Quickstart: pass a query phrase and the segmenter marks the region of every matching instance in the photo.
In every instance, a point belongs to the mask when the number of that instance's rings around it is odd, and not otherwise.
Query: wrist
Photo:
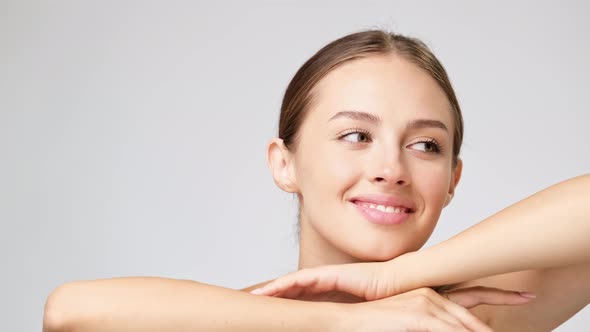
[[[409,252],[399,256],[387,263],[387,275],[393,276],[393,289],[396,294],[407,292],[421,287],[432,286],[428,284],[428,277],[431,271],[428,264],[423,260],[423,251],[416,251],[414,252]]]

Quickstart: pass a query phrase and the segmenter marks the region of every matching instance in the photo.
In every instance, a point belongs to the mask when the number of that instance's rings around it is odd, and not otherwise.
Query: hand
[[[252,293],[286,298],[297,298],[304,294],[317,294],[332,291],[338,291],[348,293],[368,301],[380,299],[398,294],[404,291],[395,285],[395,276],[389,265],[390,262],[366,262],[334,265],[326,265],[313,268],[308,268],[287,274],[272,281],[263,287],[253,290]]]
[[[390,332],[405,331],[435,331],[439,332],[452,331],[464,331],[491,332],[492,330],[465,308],[455,303],[449,299],[463,297],[471,291],[463,290],[447,298],[428,288],[421,288],[409,292],[379,300],[354,304],[337,304],[343,307],[342,315],[336,321],[335,331],[386,331]],[[473,290],[473,292],[481,292],[481,290]]]
[[[327,265],[314,268],[303,269],[278,278],[261,288],[252,291],[252,293],[293,299],[311,296],[322,293],[333,292],[345,292],[367,301],[371,301],[395,295],[405,291],[396,285],[393,271],[388,262],[369,262],[365,263],[359,263],[335,265]],[[461,290],[444,293],[453,297],[453,301],[465,307],[471,307],[482,303],[504,305],[519,304],[534,297],[532,294],[481,287],[471,287],[469,291]],[[467,294],[467,297],[458,295],[460,294]],[[479,292],[474,293],[475,289]]]

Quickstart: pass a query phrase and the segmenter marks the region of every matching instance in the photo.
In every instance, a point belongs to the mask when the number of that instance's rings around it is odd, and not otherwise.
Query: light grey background
[[[435,52],[447,68],[463,108],[465,120],[464,175],[453,204],[446,209],[429,244],[441,241],[513,202],[561,180],[590,171],[588,98],[590,66],[589,7],[584,1],[522,2],[422,1],[314,2],[68,1],[0,1],[0,247],[1,269],[0,331],[40,331],[44,300],[52,289],[66,281],[134,275],[151,275],[189,279],[236,288],[278,276],[296,268],[295,200],[275,187],[265,164],[265,144],[275,135],[282,93],[297,68],[325,43],[351,32],[372,27],[385,28],[422,38]],[[590,311],[586,308],[557,331],[583,331],[590,322]]]

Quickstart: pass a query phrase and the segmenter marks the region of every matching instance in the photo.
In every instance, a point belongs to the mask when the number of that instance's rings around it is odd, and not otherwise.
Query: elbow
[[[68,332],[73,331],[73,327],[71,325],[73,321],[73,315],[76,302],[74,297],[75,293],[72,286],[72,283],[67,283],[58,287],[51,292],[48,297],[45,304],[43,318],[43,332]]]

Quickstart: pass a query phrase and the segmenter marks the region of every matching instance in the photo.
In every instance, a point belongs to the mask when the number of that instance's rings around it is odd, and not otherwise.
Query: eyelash
[[[419,141],[412,144],[412,145],[415,144],[419,143],[432,144],[434,145],[434,151],[429,151],[431,152],[426,151],[424,152],[438,154],[442,154],[443,150],[443,149],[442,145],[435,140],[433,139],[427,139],[425,140]]]
[[[429,144],[434,144],[434,151],[423,151],[427,153],[442,154],[443,150],[443,146],[434,139],[430,138],[430,139],[423,140],[410,144],[412,145],[420,143]],[[352,134],[362,134],[366,135],[368,140],[371,141],[371,133],[363,129],[358,128],[354,128],[346,131],[342,133],[338,136],[338,139],[341,140],[345,137]],[[351,142],[347,141],[347,143],[354,144],[362,144],[367,142]]]
[[[347,130],[340,134],[338,137],[340,140],[349,135],[357,133],[358,134],[362,134],[366,135],[369,140],[371,140],[371,133],[363,129],[357,128],[353,128],[348,130]],[[354,144],[357,142],[348,142]],[[359,142],[360,144],[365,143],[363,142]]]

